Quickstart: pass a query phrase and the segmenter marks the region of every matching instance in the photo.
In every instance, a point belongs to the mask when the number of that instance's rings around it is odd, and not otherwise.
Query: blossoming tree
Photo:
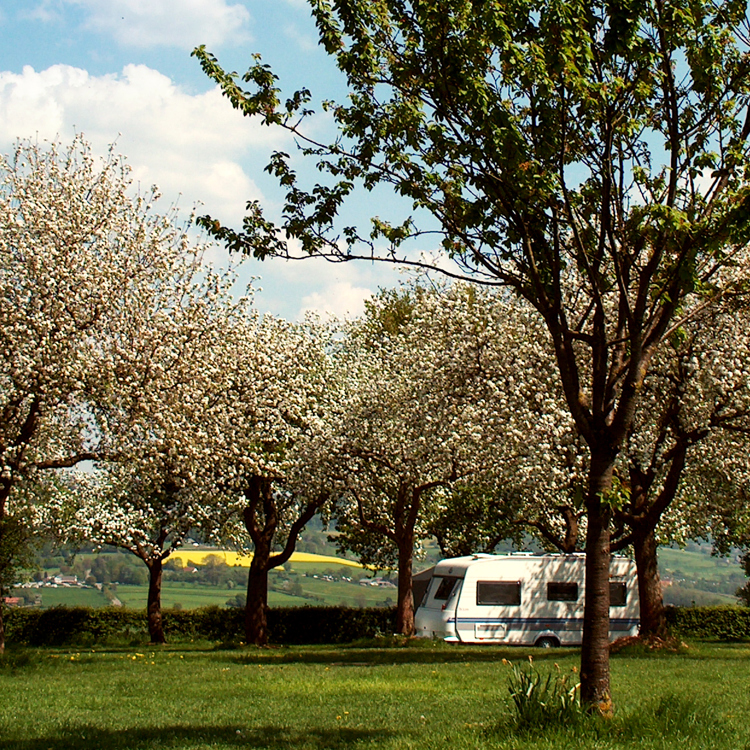
[[[111,152],[105,160],[97,160],[81,135],[67,149],[56,143],[45,145],[20,141],[11,156],[0,158],[0,395],[0,536],[6,515],[20,516],[13,504],[22,502],[16,489],[33,471],[69,467],[101,455],[103,433],[96,428],[95,405],[115,364],[110,329],[113,314],[125,307],[129,291],[149,278],[154,263],[158,264],[165,248],[184,243],[183,233],[174,229],[169,219],[153,214],[150,202],[155,195],[133,196],[126,163]],[[0,614],[0,650],[5,642]]]
[[[430,519],[445,510],[450,489],[461,483],[486,481],[492,470],[519,449],[517,438],[525,436],[509,427],[516,400],[528,396],[522,389],[506,390],[501,380],[518,375],[519,360],[513,352],[525,331],[521,326],[508,336],[499,335],[508,306],[490,304],[489,293],[459,285],[442,293],[416,288],[406,292],[384,292],[369,304],[365,318],[348,325],[342,361],[346,379],[345,415],[339,428],[341,435],[334,458],[343,487],[335,504],[339,546],[356,552],[366,564],[398,569],[397,629],[410,636],[414,627],[414,605],[412,595],[412,567],[416,546],[430,533]],[[541,402],[545,397],[542,389],[534,394]],[[461,524],[471,524],[472,518],[462,518]],[[506,357],[496,356],[501,347]]]
[[[714,531],[725,549],[732,539],[736,541],[748,511],[741,487],[747,475],[747,442],[750,429],[750,381],[743,363],[749,358],[747,303],[742,288],[717,305],[709,306],[674,332],[658,351],[642,386],[642,403],[637,412],[634,427],[614,466],[618,501],[613,503],[612,550],[632,549],[637,564],[643,635],[665,637],[666,631],[662,593],[658,575],[657,544],[682,541]],[[582,549],[586,521],[582,503],[588,456],[575,426],[564,418],[564,397],[554,383],[541,383],[536,386],[548,397],[543,405],[533,398],[517,399],[506,427],[506,436],[519,432],[527,437],[526,445],[502,446],[503,461],[482,484],[458,491],[430,521],[430,527],[450,553],[492,549],[501,540],[525,530],[539,537],[543,544],[566,553]],[[532,321],[520,322],[512,305],[495,300],[505,308],[503,318],[510,331],[522,326],[529,336],[515,339],[514,360],[534,364],[517,367],[525,372],[521,380],[527,389],[537,378],[535,371],[548,372],[554,367],[553,353],[540,327]],[[513,391],[515,383],[498,380],[495,392]],[[539,406],[554,417],[540,418]],[[472,517],[472,525],[461,523],[461,518]],[[487,359],[487,376],[494,370]]]
[[[222,393],[205,415],[220,437],[210,459],[222,485],[237,496],[239,509],[228,535],[237,546],[253,548],[248,578],[245,624],[246,642],[263,646],[267,641],[268,571],[287,562],[305,525],[329,499],[335,481],[328,471],[328,452],[333,439],[332,424],[339,399],[336,375],[331,358],[328,327],[313,321],[297,325],[269,316],[237,325],[228,339],[231,353],[222,378]]]
[[[747,506],[740,491],[748,472],[747,450],[750,431],[750,381],[746,365],[750,352],[747,303],[743,294],[729,297],[721,304],[705,310],[674,333],[657,354],[649,375],[644,380],[642,401],[631,436],[624,450],[618,473],[623,500],[614,510],[613,550],[632,545],[638,567],[642,633],[662,637],[667,633],[657,563],[658,541],[677,541],[704,536],[713,528],[720,540],[723,536],[721,519],[746,516]]]

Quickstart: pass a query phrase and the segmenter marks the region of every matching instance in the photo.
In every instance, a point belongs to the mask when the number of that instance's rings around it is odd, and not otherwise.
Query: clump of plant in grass
[[[503,663],[512,668],[508,683],[508,688],[514,706],[516,730],[542,729],[569,726],[579,723],[583,715],[580,703],[579,691],[580,683],[576,680],[577,672],[574,666],[569,674],[563,674],[557,663],[553,672],[543,673],[533,664],[533,658],[529,656],[527,665],[523,667],[503,659]]]
[[[652,635],[642,636],[638,635],[619,638],[610,644],[610,655],[623,652],[631,656],[676,653],[684,653],[690,648],[687,644],[674,636],[670,635],[664,638]]]

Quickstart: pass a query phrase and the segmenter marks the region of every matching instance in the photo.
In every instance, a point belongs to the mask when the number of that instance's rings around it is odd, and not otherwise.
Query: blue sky
[[[316,100],[344,97],[341,78],[317,42],[316,31],[305,0],[15,0],[1,0],[0,17],[0,152],[8,153],[17,138],[70,141],[75,132],[82,132],[98,152],[104,153],[111,142],[129,160],[135,181],[146,188],[155,183],[161,189],[163,210],[175,201],[186,214],[196,202],[225,223],[239,224],[246,199],[258,198],[270,216],[278,218],[282,194],[263,168],[272,150],[294,150],[294,146],[284,135],[241,117],[218,93],[189,52],[202,43],[218,57],[226,69],[244,71],[257,51],[279,76],[285,92],[307,85]],[[360,313],[363,299],[380,286],[394,285],[400,276],[396,269],[363,263],[331,264],[318,260],[248,262],[242,274],[260,276],[258,308],[295,320],[307,309],[343,315]],[[324,134],[330,125],[321,115],[310,124],[318,134]]]

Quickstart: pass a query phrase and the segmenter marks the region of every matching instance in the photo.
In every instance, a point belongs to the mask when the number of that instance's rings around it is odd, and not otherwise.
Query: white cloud
[[[19,18],[24,19],[39,21],[46,23],[59,22],[62,18],[61,8],[58,2],[54,4],[49,0],[43,0],[36,6],[31,8],[27,8],[19,12]]]
[[[247,26],[251,17],[246,7],[238,3],[229,4],[226,0],[63,0],[69,4],[83,8],[87,16],[83,26],[89,29],[112,36],[119,44],[129,47],[140,47],[172,46],[190,50],[200,44],[214,46],[229,42],[238,43],[248,40]]]
[[[215,88],[203,93],[190,94],[160,72],[143,65],[126,65],[120,73],[97,76],[67,65],[55,65],[39,72],[28,66],[20,73],[0,71],[0,153],[8,153],[17,137],[71,142],[74,132],[82,132],[97,153],[105,154],[112,141],[117,151],[126,155],[135,180],[145,190],[155,183],[164,195],[161,211],[178,199],[184,213],[201,201],[207,213],[232,226],[240,226],[247,199],[259,199],[273,216],[278,210],[254,183],[273,149],[296,153],[291,139],[278,129],[271,129],[240,115]],[[365,300],[381,286],[391,286],[398,281],[399,271],[391,265],[360,262],[334,264],[318,259],[290,262],[274,259],[262,263],[248,260],[241,274],[244,283],[251,274],[262,278],[255,286],[264,288],[256,300],[260,310],[299,320],[307,309],[323,315],[354,316],[362,312]],[[309,122],[313,132],[326,129],[328,121],[320,115]],[[226,263],[227,253],[218,247],[210,256],[219,265]]]
[[[302,318],[308,312],[314,313],[325,319],[332,318],[350,318],[360,316],[364,311],[364,301],[372,295],[372,290],[364,287],[356,287],[344,281],[330,284],[320,291],[314,292],[302,298],[302,306],[298,317]]]
[[[197,202],[205,204],[207,211],[226,223],[239,224],[247,199],[261,199],[260,191],[246,171],[248,160],[256,152],[262,166],[269,151],[281,144],[283,135],[240,116],[215,89],[199,94],[188,94],[159,72],[142,65],[127,65],[120,75],[92,76],[84,70],[63,65],[56,65],[40,72],[26,66],[21,74],[0,71],[0,148],[6,152],[16,138],[29,138],[71,140],[74,131],[82,132],[97,152],[104,153],[109,144],[116,141],[116,150],[126,155],[135,179],[145,188],[157,184],[168,201],[173,202],[181,195],[180,204],[187,209]]]
[[[307,32],[303,32],[295,25],[290,24],[285,27],[284,33],[287,38],[294,43],[297,48],[306,52],[310,52],[314,50],[318,47],[319,43],[318,37],[314,34]]]
[[[364,312],[364,302],[381,288],[395,285],[404,274],[401,268],[385,263],[374,264],[361,261],[336,263],[320,258],[307,258],[299,260],[289,261],[274,258],[252,266],[252,272],[262,278],[257,285],[263,289],[258,298],[259,306],[289,319],[302,319],[306,312],[314,312],[324,318],[335,317],[354,317]]]

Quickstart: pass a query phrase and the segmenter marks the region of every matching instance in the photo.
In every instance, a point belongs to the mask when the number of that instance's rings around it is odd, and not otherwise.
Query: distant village
[[[38,581],[33,581],[15,584],[14,589],[30,589],[53,588],[63,587],[64,588],[91,588],[102,589],[102,584],[98,583],[88,584],[79,580],[77,575],[66,575],[60,574],[52,576],[45,575],[45,579]],[[4,596],[4,602],[8,607],[31,606],[41,606],[41,594],[29,596]]]

